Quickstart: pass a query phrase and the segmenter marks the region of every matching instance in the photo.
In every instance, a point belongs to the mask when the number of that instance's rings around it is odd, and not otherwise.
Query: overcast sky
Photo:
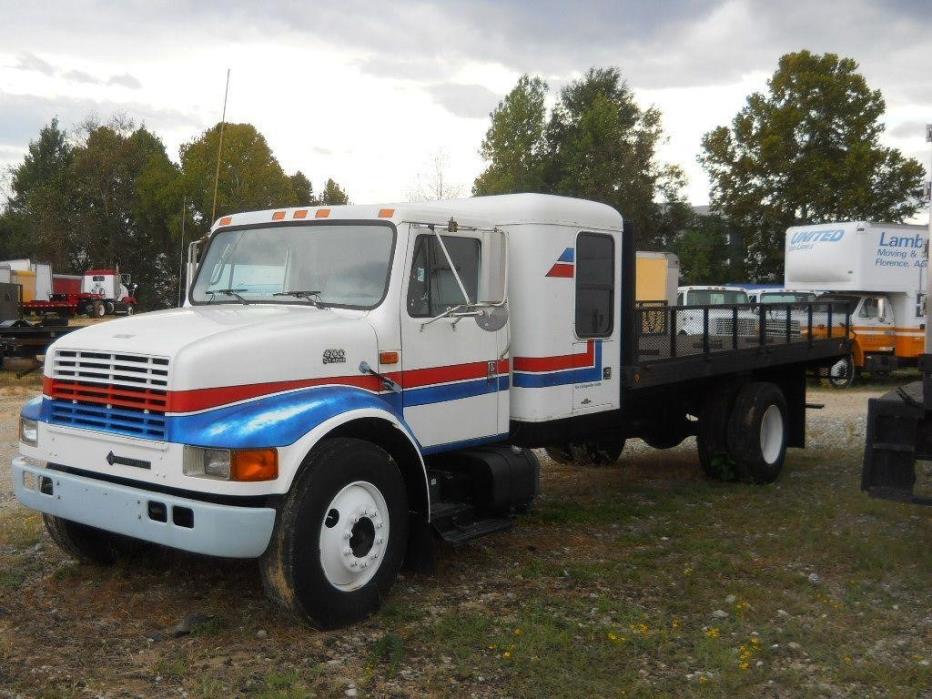
[[[932,121],[932,14],[929,0],[764,1],[746,0],[574,0],[493,0],[414,2],[205,0],[35,1],[0,0],[0,168],[19,163],[29,141],[56,115],[67,129],[92,114],[104,120],[120,112],[156,131],[176,161],[180,147],[220,119],[226,67],[232,70],[227,119],[257,125],[287,172],[303,170],[319,189],[324,178],[333,176],[357,203],[402,200],[416,188],[434,153],[443,150],[448,160],[447,180],[467,190],[484,165],[477,152],[491,110],[523,72],[539,75],[550,84],[552,95],[592,65],[619,67],[643,106],[660,107],[668,139],[660,156],[683,167],[689,176],[688,199],[697,205],[708,201],[708,182],[696,160],[702,134],[732,118],[750,92],[763,89],[781,54],[800,49],[836,52],[856,59],[872,87],[881,89],[888,104],[885,141],[928,165],[930,152],[922,125]]]

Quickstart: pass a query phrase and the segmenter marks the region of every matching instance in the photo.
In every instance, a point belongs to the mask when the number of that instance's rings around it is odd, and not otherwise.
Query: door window
[[[614,241],[611,236],[603,234],[582,233],[577,237],[576,256],[576,298],[575,319],[576,335],[581,338],[611,336],[613,323],[614,277]]]
[[[434,317],[453,307],[466,303],[455,276],[435,236],[424,234],[416,238],[408,289],[407,303],[409,314],[413,317]],[[455,269],[471,301],[476,301],[479,282],[481,247],[479,239],[448,236],[441,237]]]
[[[860,318],[871,319],[879,319],[880,315],[879,314],[879,299],[875,297],[864,298],[859,314],[858,314]]]

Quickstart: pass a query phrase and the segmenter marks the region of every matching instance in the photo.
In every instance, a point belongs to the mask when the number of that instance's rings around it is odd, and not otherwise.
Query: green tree
[[[71,271],[84,272],[88,267],[119,266],[122,272],[131,274],[135,283],[139,284],[143,306],[149,308],[171,305],[175,298],[179,261],[177,251],[181,217],[181,189],[177,167],[168,159],[163,142],[144,127],[137,128],[131,123],[114,122],[105,126],[91,126],[83,143],[75,149],[71,172],[76,202],[72,223],[81,236],[81,245],[69,249]]]
[[[294,181],[287,176],[272,152],[264,136],[252,124],[225,124],[218,185],[216,217],[236,212],[297,205],[305,191],[296,192]],[[213,223],[211,219],[219,134],[219,124],[205,132],[196,139],[182,146],[180,152],[184,191],[192,204],[196,221],[201,232],[206,232]]]
[[[491,124],[480,147],[480,154],[490,164],[476,179],[473,188],[473,194],[481,195],[520,192],[541,192],[548,191],[545,181],[545,165],[547,161],[547,143],[545,135],[545,123],[546,115],[545,98],[548,87],[540,78],[522,75],[515,86],[490,114]]]
[[[870,89],[854,60],[829,53],[820,55],[802,51],[782,56],[765,93],[752,93],[729,127],[721,126],[704,135],[700,160],[712,180],[711,201],[713,209],[725,215],[744,235],[747,248],[746,263],[753,279],[781,279],[785,229],[791,225],[849,219],[862,219],[900,222],[916,213],[922,204],[918,196],[924,169],[918,161],[904,157],[898,150],[879,145],[885,104],[880,92]]]
[[[725,219],[713,214],[705,216],[696,216],[692,224],[678,234],[672,244],[672,251],[676,253],[680,261],[680,285],[719,284],[742,281],[744,277],[743,270],[743,257],[739,260],[734,260],[734,251],[729,244],[729,235],[734,235]]]
[[[544,98],[548,86],[538,78],[523,77],[491,116],[492,122],[479,152],[490,164],[474,183],[475,194],[496,194],[523,191],[538,191],[590,199],[612,205],[637,227],[636,245],[641,249],[668,248],[677,232],[690,220],[691,212],[680,195],[685,179],[680,168],[658,162],[656,150],[663,137],[659,110],[652,107],[642,111],[617,68],[591,68],[585,77],[566,86],[547,121]]]
[[[311,206],[316,205],[317,201],[313,191],[313,186],[310,180],[299,170],[289,177],[292,186],[293,196],[293,205],[298,206]]]
[[[69,269],[70,251],[78,244],[79,234],[72,222],[74,207],[74,188],[70,173],[75,151],[56,119],[52,119],[50,123],[41,129],[38,139],[30,143],[23,162],[11,170],[11,192],[0,229],[4,257],[28,257],[52,264],[55,269]]]
[[[332,178],[328,178],[320,197],[318,204],[325,205],[343,205],[349,203],[349,199],[347,194]]]

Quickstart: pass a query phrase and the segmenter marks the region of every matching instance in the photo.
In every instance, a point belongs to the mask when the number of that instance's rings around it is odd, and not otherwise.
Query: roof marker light
[[[301,209],[295,211],[293,215],[293,219],[305,219],[308,213],[307,209]]]
[[[277,211],[273,213],[272,218],[274,220],[283,220],[285,217],[285,211]]]
[[[379,218],[391,218],[395,214],[395,209],[391,208],[383,208],[379,210],[378,215]]]
[[[232,221],[232,216],[227,216],[223,217],[219,220],[218,225],[223,226],[229,225]]]
[[[331,210],[328,208],[324,208],[322,209],[318,209],[315,214],[315,218],[328,218],[330,214]]]

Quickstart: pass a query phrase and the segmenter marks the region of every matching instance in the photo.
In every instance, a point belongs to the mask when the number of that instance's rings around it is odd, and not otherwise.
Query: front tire
[[[43,520],[47,531],[54,542],[68,555],[81,563],[104,566],[112,565],[122,556],[146,545],[123,536],[51,515],[43,514]]]
[[[260,560],[263,582],[267,592],[277,603],[320,628],[333,628],[359,621],[376,611],[393,583],[404,559],[408,532],[408,506],[405,485],[397,465],[382,448],[360,439],[338,438],[325,441],[316,447],[305,462],[281,508],[269,547]]]
[[[854,364],[852,355],[848,354],[830,367],[828,371],[828,376],[830,384],[833,388],[840,389],[849,388],[855,381],[857,370]]]

